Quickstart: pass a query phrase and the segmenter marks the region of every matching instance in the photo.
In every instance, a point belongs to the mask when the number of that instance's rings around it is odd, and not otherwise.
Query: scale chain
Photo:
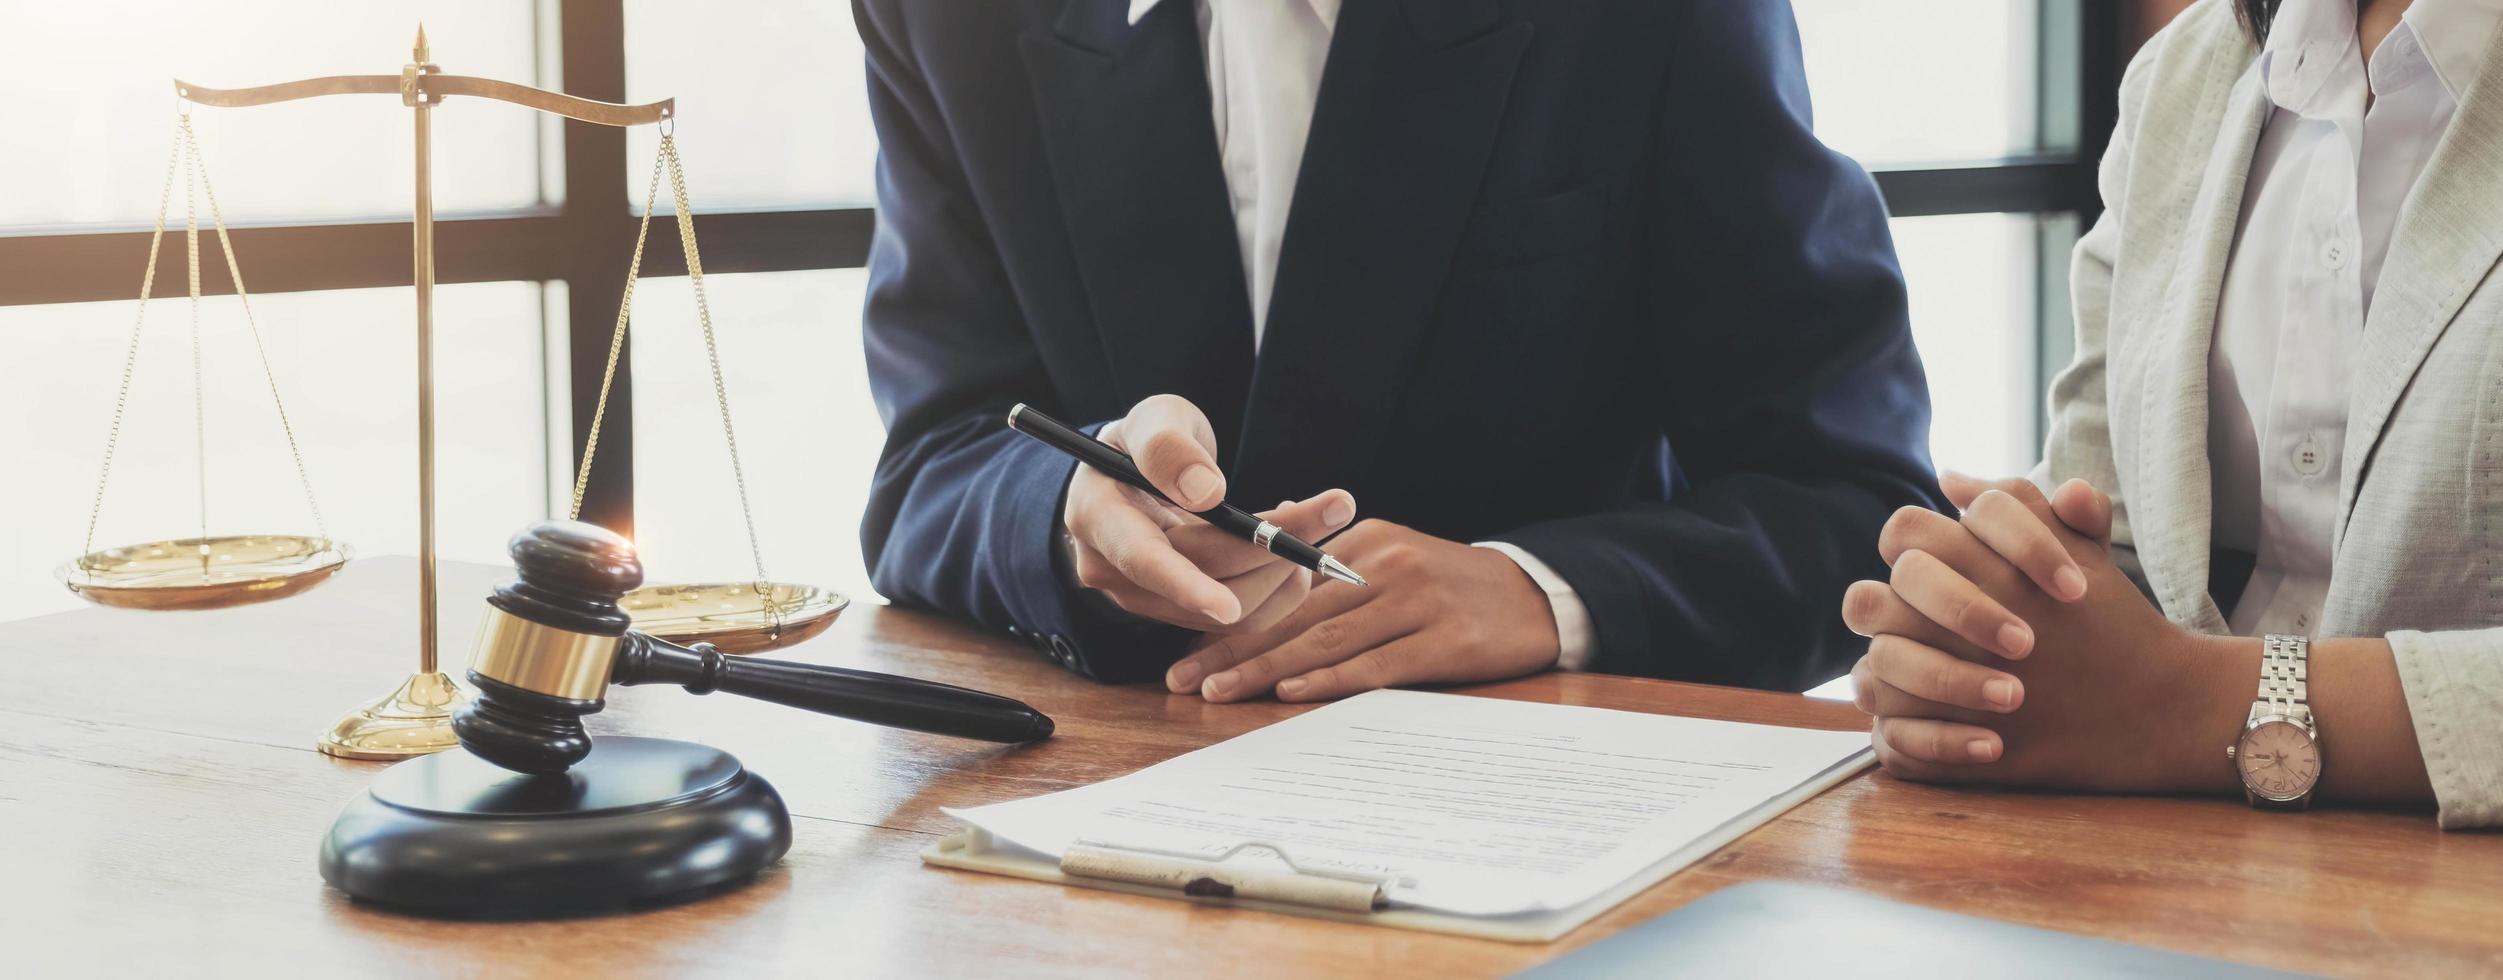
[[[212,222],[222,253],[271,395],[317,534],[327,542],[329,536],[303,458],[266,352],[266,347],[253,316],[239,262],[208,175],[204,156],[200,152],[186,113],[182,126],[184,141],[198,171],[200,190],[211,211]]]
[[[152,294],[173,181],[183,151],[182,123],[188,123],[185,113],[171,143],[141,288],[98,479],[81,553],[82,565],[94,552],[94,536],[107,487],[141,343],[147,302]]]
[[[187,282],[191,314],[195,407],[195,434],[202,561],[207,561],[208,515],[202,339],[199,311],[202,289],[199,268],[198,200],[206,200],[212,213],[212,224],[255,347],[317,534],[326,542],[329,536],[303,458],[252,312],[238,260],[186,111],[179,116],[163,181],[145,272],[86,533],[82,546],[82,564],[94,551],[94,539],[135,371],[135,363],[142,342],[146,305],[152,294],[175,174],[181,171],[186,195],[185,236]]]
[[[767,578],[755,529],[736,439],[714,330],[704,287],[700,251],[693,228],[693,215],[685,188],[681,163],[673,136],[663,136],[660,149],[669,169],[684,256],[710,366],[713,384],[749,544],[759,587]]]
[[[204,576],[208,565],[208,497],[206,475],[205,406],[200,318],[201,282],[199,263],[199,241],[195,192],[196,175],[195,156],[191,151],[187,112],[182,118],[186,151],[182,162],[186,195],[185,235],[195,406],[195,456],[199,511],[199,542],[197,546]]]
[[[651,218],[656,208],[657,186],[663,166],[669,173],[680,240],[703,337],[755,575],[753,587],[774,624],[773,634],[781,635],[781,609],[767,589],[768,578],[762,558],[726,392],[726,386],[704,286],[700,252],[693,224],[693,217],[673,133],[663,132],[647,189],[646,204],[638,226],[636,241],[589,434],[577,473],[570,516],[577,520],[591,470],[611,387],[629,325],[634,288],[638,280]]]
[[[597,450],[613,380],[627,333],[634,291],[637,282],[659,184],[660,168],[656,162],[648,184],[646,202],[638,227],[633,253],[608,351],[594,413],[574,484],[568,520],[578,520]]]

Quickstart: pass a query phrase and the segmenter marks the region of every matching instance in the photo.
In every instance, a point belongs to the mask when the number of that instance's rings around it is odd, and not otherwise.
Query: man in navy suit
[[[1814,139],[1790,5],[1770,0],[856,0],[881,146],[878,223],[864,325],[871,380],[889,430],[862,536],[876,586],[890,597],[1013,632],[1074,672],[1109,682],[1154,676],[1213,700],[1330,698],[1388,685],[1494,679],[1558,666],[1793,690],[1842,673],[1861,646],[1834,614],[1847,583],[1884,570],[1869,543],[1893,510],[1938,502],[1924,447],[1929,410],[1880,197],[1867,174]],[[1356,567],[1371,587],[1324,582],[1002,427],[1014,403],[1030,403],[1130,451],[1160,490],[1187,509],[1284,501],[1266,516]]]

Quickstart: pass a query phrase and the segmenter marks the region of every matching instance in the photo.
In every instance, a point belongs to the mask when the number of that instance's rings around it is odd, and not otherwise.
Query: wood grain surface
[[[714,899],[655,911],[548,923],[447,922],[406,917],[354,904],[319,881],[313,851],[330,818],[380,767],[317,755],[312,737],[346,709],[385,690],[414,662],[411,560],[358,561],[321,589],[275,604],[203,613],[70,612],[0,627],[0,972],[14,976],[181,974],[719,976],[1498,975],[1541,962],[1736,882],[1772,878],[1843,886],[1943,909],[2311,972],[2350,975],[2503,974],[2503,836],[2441,833],[2424,813],[2255,813],[2235,801],[2014,794],[1917,786],[1870,773],[1818,797],[1553,945],[1516,945],[1213,908],[922,867],[915,855],[953,825],[939,808],[1005,800],[1113,777],[1303,711],[1271,702],[1214,706],[1149,687],[1104,687],[1077,680],[1013,641],[908,610],[857,607],[825,635],[779,655],[908,674],[1017,696],[1056,718],[1060,734],[1038,747],[1006,748],[893,731],[722,697],[651,688],[617,689],[593,730],[690,738],[726,748],[777,784],[798,820],[793,852],[753,886]],[[1467,694],[1837,729],[1865,726],[1851,708],[1793,696],[1594,675],[1551,674],[1465,690]],[[444,566],[444,664],[458,674],[478,610],[499,569]]]

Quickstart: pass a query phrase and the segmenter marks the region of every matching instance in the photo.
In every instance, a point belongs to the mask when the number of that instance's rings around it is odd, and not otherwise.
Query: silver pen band
[[[1264,550],[1274,551],[1273,542],[1277,535],[1281,532],[1282,528],[1274,523],[1263,521],[1257,527],[1252,536],[1252,542]]]

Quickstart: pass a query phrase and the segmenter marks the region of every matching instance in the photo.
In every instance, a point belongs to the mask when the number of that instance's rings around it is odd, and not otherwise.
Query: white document
[[[1391,906],[1470,916],[1508,916],[1567,909],[1616,890],[1691,845],[1711,839],[1712,847],[1800,801],[1802,788],[1826,785],[1869,762],[1867,735],[1386,689],[1358,696],[1110,781],[1016,802],[944,811],[1000,840],[1057,861],[1074,843],[1219,862],[1246,845],[1266,846],[1304,871],[1380,881]]]

